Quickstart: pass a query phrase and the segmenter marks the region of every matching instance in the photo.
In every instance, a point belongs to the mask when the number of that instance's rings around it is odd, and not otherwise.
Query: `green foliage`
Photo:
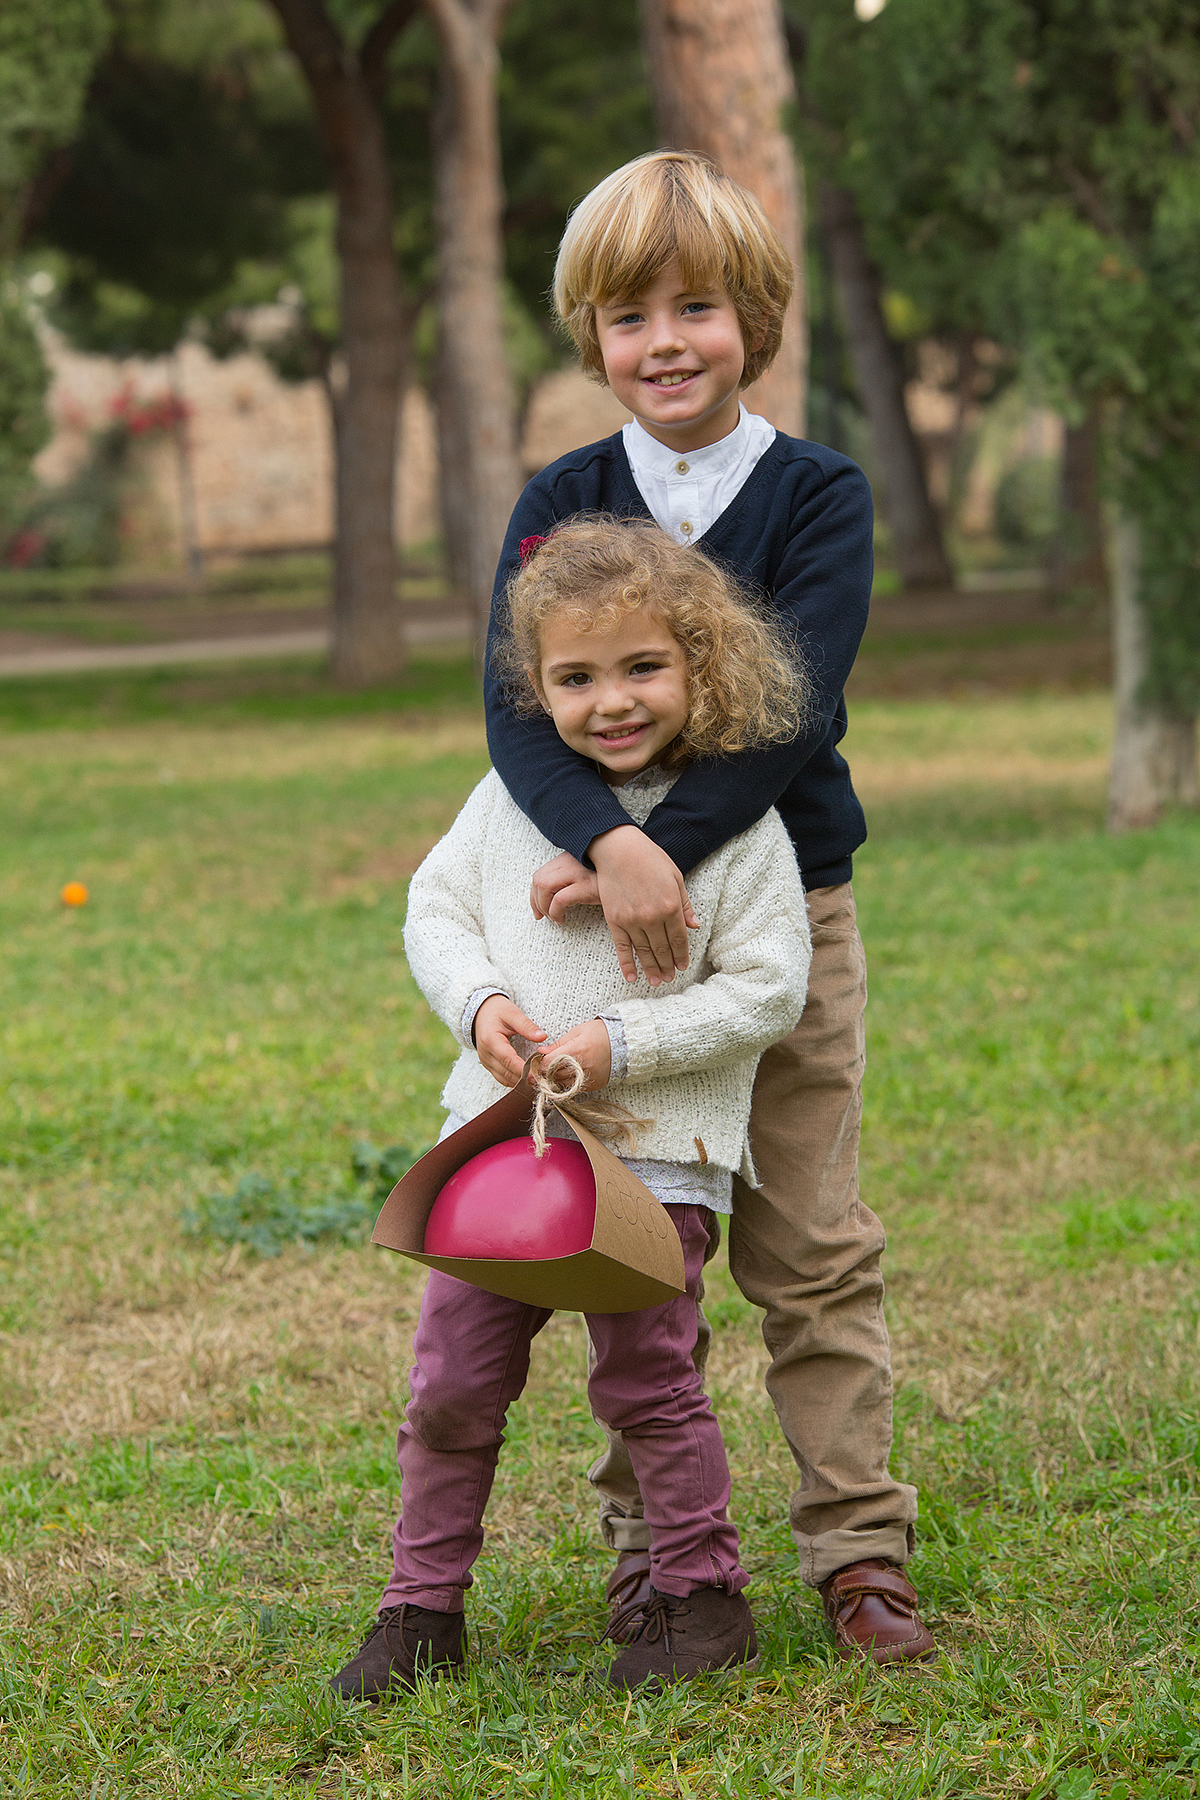
[[[381,1150],[365,1139],[354,1146],[351,1163],[353,1173],[358,1182],[370,1182],[372,1203],[377,1207],[385,1201],[394,1186],[413,1164],[424,1154],[424,1150],[412,1151],[405,1145],[393,1145]]]
[[[15,213],[27,187],[49,153],[67,143],[75,132],[92,67],[108,36],[111,23],[103,0],[6,0],[0,11],[0,255],[12,254],[21,228]]]
[[[258,117],[239,90],[203,71],[154,60],[118,41],[96,75],[74,149],[71,167],[42,218],[41,235],[71,260],[54,314],[76,344],[111,354],[161,353],[175,346],[190,317],[229,287],[242,260],[269,256],[281,240],[280,205],[305,185],[319,184],[324,176],[303,131]]]
[[[6,277],[0,264],[0,539],[6,538],[15,523],[22,502],[32,482],[30,463],[49,438],[50,428],[43,403],[50,379],[22,289],[15,276]]]
[[[515,0],[501,42],[500,111],[503,163],[507,202],[505,222],[507,272],[526,308],[555,343],[547,302],[558,243],[568,212],[600,178],[628,159],[654,148],[657,142],[649,87],[642,59],[636,0],[616,0],[600,8],[582,9],[571,0]]]
[[[1200,420],[1174,422],[1161,416],[1150,421],[1134,413],[1124,434],[1126,500],[1140,521],[1142,550],[1141,603],[1149,624],[1148,694],[1170,712],[1186,718],[1200,713],[1200,501],[1196,480],[1197,459],[1200,454]]]
[[[360,1242],[373,1216],[362,1194],[306,1201],[297,1197],[291,1182],[271,1180],[253,1172],[242,1177],[231,1193],[212,1193],[202,1196],[195,1206],[184,1209],[181,1222],[185,1231],[217,1243],[246,1245],[263,1258],[274,1258],[286,1244],[311,1244],[323,1238]]]
[[[116,36],[93,84],[68,171],[40,222],[38,242],[67,255],[53,316],[77,345],[110,353],[161,353],[198,321],[216,353],[229,353],[254,340],[287,380],[325,376],[340,333],[330,180],[305,88],[267,7],[242,0],[213,0],[199,11],[179,0],[142,0],[118,13]],[[613,164],[652,146],[654,136],[633,0],[585,18],[563,0],[518,0],[506,23],[501,71],[501,132],[508,201],[505,229],[511,282],[507,337],[520,392],[562,353],[545,305],[554,252],[568,208]],[[418,17],[392,49],[384,119],[392,169],[397,254],[412,298],[419,304],[432,287],[434,258],[429,131],[437,52],[428,23]],[[380,10],[366,3],[333,8],[333,17],[354,43]],[[259,335],[249,311],[282,295],[287,312],[278,329]]]
[[[8,537],[31,479],[29,462],[50,436],[43,403],[50,379],[12,258],[20,245],[30,193],[48,156],[69,141],[78,123],[89,75],[110,29],[104,0],[6,0],[0,11],[0,539]]]
[[[120,559],[122,503],[128,481],[131,441],[127,430],[117,421],[93,434],[87,460],[70,480],[39,495],[22,517],[22,536],[33,551],[31,558],[39,567],[65,569],[114,567]]]
[[[1058,465],[1049,457],[1026,460],[1013,466],[999,481],[995,499],[995,523],[998,537],[1011,547],[1043,551],[1055,531],[1058,520]]]
[[[243,1244],[264,1258],[275,1258],[287,1244],[313,1244],[321,1241],[361,1243],[393,1185],[418,1157],[402,1144],[380,1150],[365,1141],[355,1147],[351,1169],[358,1185],[351,1191],[333,1192],[322,1198],[305,1197],[298,1174],[292,1171],[275,1180],[254,1172],[243,1175],[232,1191],[207,1193],[181,1214],[184,1231],[220,1244]]]
[[[1191,0],[892,0],[874,22],[857,24],[836,0],[817,0],[811,27],[807,79],[837,130],[808,132],[814,157],[824,156],[859,196],[873,248],[889,277],[940,328],[984,332],[1021,351],[1051,401],[1076,420],[1092,405],[1108,411],[1110,487],[1143,522],[1145,596],[1152,641],[1149,698],[1186,715],[1200,700],[1200,494],[1192,477],[1200,449],[1200,324],[1194,300],[1200,267],[1200,5]]]

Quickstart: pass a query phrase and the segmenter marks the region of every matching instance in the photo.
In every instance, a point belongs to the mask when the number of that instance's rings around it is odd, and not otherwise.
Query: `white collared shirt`
[[[776,429],[763,417],[750,413],[740,404],[738,424],[730,434],[694,452],[679,453],[652,437],[636,419],[622,427],[623,443],[635,481],[654,520],[679,544],[695,544],[730,504],[776,436]]]

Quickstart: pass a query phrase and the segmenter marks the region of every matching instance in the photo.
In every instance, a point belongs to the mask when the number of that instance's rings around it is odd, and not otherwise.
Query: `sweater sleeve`
[[[819,746],[833,733],[835,743],[844,728],[843,693],[866,625],[873,569],[873,510],[869,485],[859,467],[845,459],[814,490],[799,493],[774,588],[774,604],[804,657],[814,688],[813,718],[808,728],[790,742],[690,766],[642,827],[684,873],[763,816],[776,803]]]
[[[550,478],[538,476],[529,483],[513,511],[498,566],[490,614],[484,687],[489,751],[504,784],[522,811],[553,844],[563,847],[584,862],[590,841],[608,830],[631,822],[611,787],[600,777],[595,764],[563,743],[549,717],[519,715],[493,672],[493,655],[508,626],[507,584],[520,562],[519,545],[524,538],[546,534],[567,514],[577,509],[568,502],[561,510]]]
[[[490,959],[485,941],[482,907],[482,859],[486,832],[501,784],[490,774],[472,792],[448,833],[432,849],[411,880],[403,942],[410,970],[434,1012],[443,1020],[461,1046],[468,1046],[463,1020],[471,997],[482,988],[514,997],[511,981]]]
[[[792,1030],[802,1014],[812,951],[803,888],[792,847],[778,814],[771,814],[727,848],[728,865],[706,954],[714,972],[678,994],[659,990],[653,998],[630,1000],[615,1008],[625,1029],[629,1079],[634,1082],[717,1066],[758,1054]]]

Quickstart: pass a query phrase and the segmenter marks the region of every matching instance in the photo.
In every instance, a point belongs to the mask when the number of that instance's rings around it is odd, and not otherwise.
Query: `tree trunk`
[[[270,0],[308,83],[332,175],[337,205],[336,245],[340,262],[340,304],[346,380],[337,398],[333,675],[345,685],[362,686],[394,676],[405,662],[398,594],[394,515],[399,410],[404,391],[409,327],[394,250],[391,187],[382,109],[383,67],[388,49],[414,12],[417,0],[394,0],[382,7],[357,52],[345,40],[319,0]]]
[[[640,7],[646,56],[654,91],[660,135],[666,145],[708,154],[730,175],[753,193],[776,228],[793,263],[797,283],[787,317],[781,349],[770,371],[745,392],[746,405],[786,432],[799,436],[805,427],[807,358],[804,282],[804,207],[802,175],[794,147],[781,121],[783,110],[795,93],[778,0],[641,0]]]
[[[515,404],[503,333],[503,200],[497,110],[498,33],[509,0],[425,0],[442,48],[437,99],[433,114],[434,206],[437,249],[439,446],[451,465],[443,466],[444,524],[448,534],[457,535],[475,622],[477,657],[482,655],[495,572],[509,518],[521,485],[515,438]]]
[[[819,193],[821,226],[858,392],[869,422],[882,490],[882,509],[890,527],[898,572],[906,589],[954,586],[954,577],[944,547],[939,520],[929,496],[921,453],[906,409],[904,373],[900,352],[887,331],[880,299],[881,278],[868,253],[862,219],[854,195],[846,189],[824,182]]]
[[[169,357],[170,387],[175,406],[172,435],[175,452],[180,511],[181,539],[187,571],[193,581],[200,581],[204,573],[204,557],[200,542],[191,436],[189,426],[189,410],[183,394],[181,357],[177,346]]]
[[[1138,522],[1124,513],[1114,523],[1110,553],[1113,593],[1114,699],[1115,714],[1108,817],[1109,831],[1120,833],[1148,828],[1157,823],[1166,804],[1173,802],[1196,806],[1200,801],[1200,773],[1197,766],[1197,718],[1173,715],[1145,702],[1142,693],[1148,666],[1148,631],[1140,596],[1141,554]]]
[[[473,616],[477,613],[472,597],[471,560],[469,548],[471,511],[462,471],[464,464],[460,411],[454,398],[452,360],[444,334],[439,331],[434,358],[432,389],[437,435],[438,457],[438,494],[446,570],[450,585],[459,599],[471,605]]]
[[[1058,526],[1046,560],[1049,585],[1057,593],[1070,593],[1082,588],[1100,590],[1106,585],[1103,521],[1099,493],[1098,455],[1101,427],[1101,410],[1095,405],[1078,426],[1068,425],[1065,431]]]

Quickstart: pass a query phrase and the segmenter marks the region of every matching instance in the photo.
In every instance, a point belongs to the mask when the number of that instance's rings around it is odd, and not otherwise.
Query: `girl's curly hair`
[[[550,617],[565,616],[579,631],[613,631],[625,616],[645,606],[664,622],[684,651],[689,683],[688,721],[662,761],[670,768],[795,738],[812,713],[811,683],[796,645],[746,590],[698,550],[677,544],[652,521],[592,515],[566,521],[534,549],[508,583],[508,624],[494,652],[493,667],[520,713],[537,714],[546,705],[539,677],[542,627]]]

